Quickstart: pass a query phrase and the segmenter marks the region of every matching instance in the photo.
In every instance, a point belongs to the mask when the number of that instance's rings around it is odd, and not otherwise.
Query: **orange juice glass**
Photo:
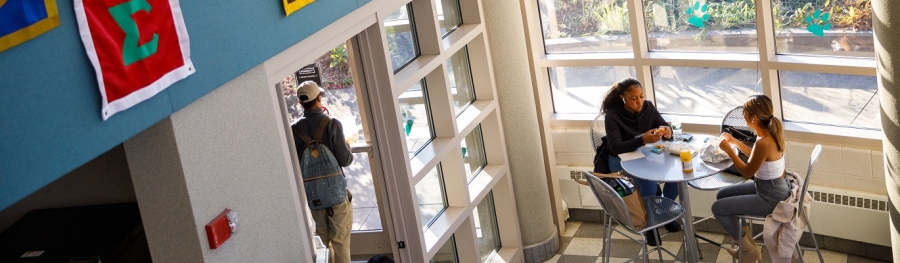
[[[680,158],[682,162],[682,171],[685,173],[689,173],[693,172],[692,158],[690,150],[686,147],[680,150]]]

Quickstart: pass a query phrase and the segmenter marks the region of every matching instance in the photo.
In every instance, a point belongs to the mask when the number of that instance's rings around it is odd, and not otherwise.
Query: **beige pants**
[[[346,199],[344,203],[331,207],[334,213],[331,217],[327,215],[327,209],[312,211],[312,216],[316,224],[316,233],[322,240],[329,251],[329,262],[340,263],[350,263],[350,240],[353,218],[353,213],[351,201],[352,197]]]

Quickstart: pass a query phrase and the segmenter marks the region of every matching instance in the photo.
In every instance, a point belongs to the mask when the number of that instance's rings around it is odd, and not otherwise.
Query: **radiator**
[[[810,208],[810,222],[817,234],[841,238],[885,246],[891,246],[887,197],[857,191],[818,186],[814,184],[816,178],[813,178],[813,184],[809,186],[808,192],[814,200]],[[557,172],[562,197],[567,203],[569,208],[594,209],[601,209],[600,205],[588,186],[580,185],[574,181],[574,176],[580,176],[580,171],[591,170],[593,167],[565,166],[559,166]],[[691,188],[690,193],[692,214],[696,217],[705,217],[711,215],[710,207],[715,199],[716,191],[701,191]]]

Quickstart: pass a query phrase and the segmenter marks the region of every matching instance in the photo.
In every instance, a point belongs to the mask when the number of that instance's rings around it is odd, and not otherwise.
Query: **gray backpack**
[[[326,209],[344,202],[347,196],[346,181],[341,168],[333,154],[322,140],[323,133],[330,119],[329,117],[325,116],[320,123],[316,132],[314,139],[304,133],[305,129],[302,128],[302,120],[296,123],[301,127],[300,132],[294,132],[295,136],[299,136],[303,143],[300,157],[300,167],[308,204],[311,210],[319,210]]]

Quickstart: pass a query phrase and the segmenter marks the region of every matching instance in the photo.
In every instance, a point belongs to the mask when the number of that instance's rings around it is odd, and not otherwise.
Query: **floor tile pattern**
[[[602,257],[604,225],[599,223],[583,222],[571,222],[566,222],[566,229],[560,240],[560,249],[558,254],[544,263],[603,263]],[[638,255],[641,251],[641,245],[630,240],[624,235],[614,232],[611,243],[610,263],[620,263]],[[701,241],[700,248],[702,255],[701,262],[732,263],[731,257],[727,252],[714,245]],[[824,261],[830,263],[879,263],[883,261],[826,250],[822,250]],[[683,232],[665,234],[666,230],[661,230],[663,242],[662,246],[676,255],[680,258],[684,258],[683,241]],[[722,234],[707,232],[698,232],[703,236],[718,242],[731,243],[731,238]],[[649,257],[650,262],[661,262],[666,263],[677,262],[674,258],[664,253],[661,261],[657,253],[652,253]],[[806,251],[804,255],[808,262],[818,262],[816,252]],[[770,263],[767,250],[763,246],[763,263]],[[640,237],[631,235],[633,238],[640,239]],[[639,258],[637,262],[641,262]]]

